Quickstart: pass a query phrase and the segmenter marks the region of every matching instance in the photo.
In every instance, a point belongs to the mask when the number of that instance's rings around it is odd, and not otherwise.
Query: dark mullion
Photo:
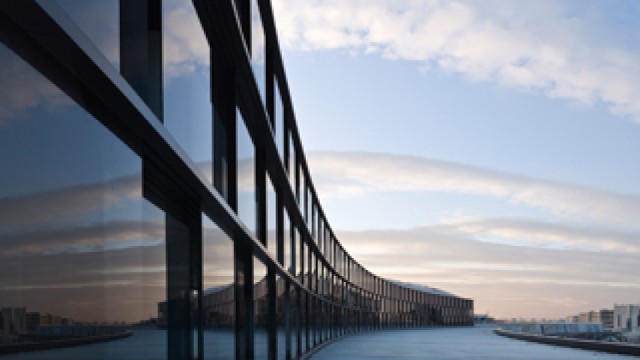
[[[120,12],[120,71],[123,77],[127,80],[158,118],[161,122],[163,118],[163,94],[162,77],[163,73],[162,62],[162,11],[161,0],[120,0],[119,6]]]
[[[270,266],[267,275],[268,301],[267,305],[268,309],[268,323],[267,327],[268,341],[268,360],[276,360],[278,351],[277,345],[277,333],[278,329],[277,312],[277,285],[276,281],[277,277],[276,273]]]
[[[234,242],[234,273],[235,311],[236,315],[235,330],[235,356],[237,360],[252,360],[254,356],[254,318],[253,314],[254,310],[253,287],[253,261],[252,252],[250,247],[244,246],[238,242]]]

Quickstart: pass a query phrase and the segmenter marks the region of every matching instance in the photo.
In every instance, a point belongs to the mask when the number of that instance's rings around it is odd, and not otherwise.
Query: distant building
[[[0,336],[21,335],[26,334],[27,330],[26,321],[26,308],[21,307],[19,308],[2,308],[0,311]]]
[[[38,312],[27,312],[26,317],[26,319],[27,333],[31,334],[35,334],[38,328],[41,324],[41,314]]]
[[[599,311],[600,315],[600,322],[601,322],[604,329],[613,329],[614,325],[614,310],[606,309],[602,309]]]
[[[522,323],[503,324],[502,328],[509,331],[532,334],[558,336],[576,336],[586,334],[602,333],[603,329],[601,323],[573,323],[553,322],[549,323],[531,322],[526,322]]]
[[[573,315],[571,316],[567,316],[566,319],[566,323],[578,323],[579,321],[579,316],[577,315]]]
[[[488,314],[474,314],[474,323],[477,324],[490,324],[495,323],[495,319]]]
[[[601,323],[604,329],[611,329],[614,327],[613,320],[613,310],[607,309],[603,309],[599,310],[592,310],[587,312],[583,312],[577,315],[573,316],[569,316],[565,319],[567,323]]]
[[[640,305],[630,305],[614,305],[613,315],[614,319],[614,324],[613,328],[617,331],[634,332],[640,332]]]
[[[589,323],[590,321],[590,313],[588,312],[583,312],[578,314],[578,323]]]

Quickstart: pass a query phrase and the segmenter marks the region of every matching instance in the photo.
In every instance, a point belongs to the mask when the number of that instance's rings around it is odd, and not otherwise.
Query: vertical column
[[[234,268],[235,296],[236,300],[235,304],[236,320],[235,330],[236,360],[250,360],[254,359],[254,321],[253,270],[253,262],[251,249],[243,246],[236,242],[234,243]]]
[[[214,138],[213,145],[213,164],[212,169],[213,173],[214,187],[233,209],[237,209],[236,197],[231,195],[237,193],[237,185],[235,180],[236,158],[235,154],[236,144],[236,129],[235,124],[236,108],[234,70],[227,62],[211,53],[211,72],[213,111],[213,134]]]
[[[202,353],[202,328],[200,311],[201,307],[202,269],[202,229],[200,213],[183,209],[174,211],[167,211],[166,221],[167,271],[167,303],[168,351],[169,359],[199,359]]]
[[[163,118],[162,71],[162,11],[161,0],[139,0],[133,1],[121,0],[119,5],[120,9],[120,70],[122,75],[136,91],[158,118],[161,122]]]
[[[276,274],[273,268],[269,267],[267,276],[268,298],[268,323],[267,327],[268,337],[268,360],[276,360],[278,352],[277,347],[277,333],[278,329],[277,310],[277,303]]]

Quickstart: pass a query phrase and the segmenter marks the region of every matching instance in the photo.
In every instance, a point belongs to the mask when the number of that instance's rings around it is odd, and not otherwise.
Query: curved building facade
[[[368,271],[344,249],[333,231],[319,201],[300,140],[269,1],[247,0],[25,0],[0,2],[0,309],[0,354],[28,343],[43,343],[72,334],[102,334],[128,330],[133,335],[106,344],[81,346],[74,351],[89,351],[92,359],[120,358],[123,351],[137,359],[296,359],[327,340],[365,330],[427,326],[473,325],[473,301],[433,289],[386,280]],[[52,355],[66,349],[42,350],[42,359]],[[6,358],[21,358],[17,350]]]

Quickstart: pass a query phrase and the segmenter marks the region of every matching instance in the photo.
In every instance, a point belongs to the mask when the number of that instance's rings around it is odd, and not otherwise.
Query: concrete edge
[[[53,340],[49,341],[4,345],[0,346],[0,355],[14,354],[23,352],[27,352],[62,348],[71,347],[96,343],[120,339],[128,337],[132,335],[132,331],[125,331],[117,334],[90,336],[77,338]]]
[[[360,334],[367,333],[376,330],[366,330],[368,331],[363,331],[352,333],[345,334],[340,336],[324,342],[313,348],[304,354],[298,359],[300,360],[310,360],[313,356],[316,353],[327,346],[345,338]]]
[[[493,332],[498,335],[515,339],[539,343],[588,350],[625,355],[640,356],[640,345],[630,344],[589,340],[572,339],[554,336],[550,336],[527,334],[513,332],[500,329],[497,329]]]

